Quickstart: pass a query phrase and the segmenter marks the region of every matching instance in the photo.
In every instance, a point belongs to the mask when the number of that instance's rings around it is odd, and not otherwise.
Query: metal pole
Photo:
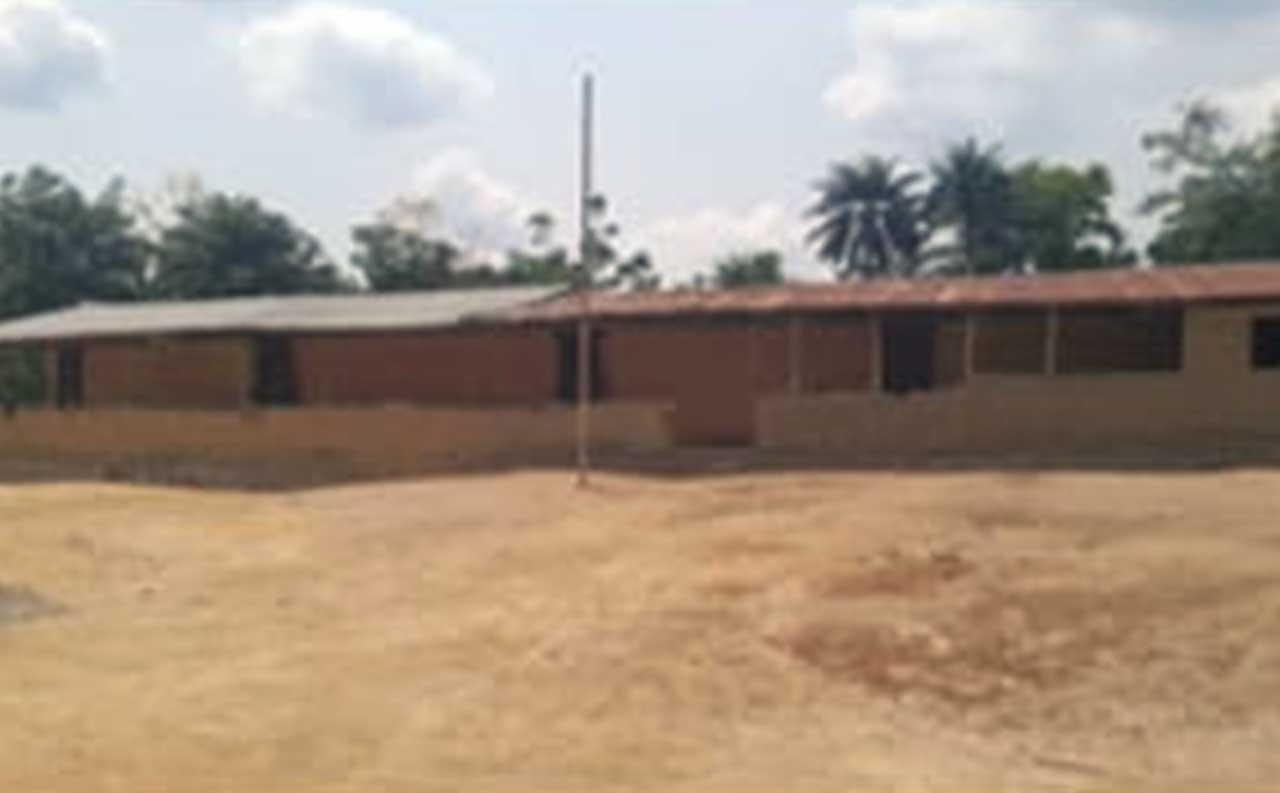
[[[580,311],[577,330],[578,338],[578,368],[576,430],[577,486],[584,487],[588,484],[590,464],[589,448],[592,359],[590,300],[594,246],[591,238],[592,172],[592,125],[594,84],[592,74],[588,73],[583,77],[582,92],[581,146],[580,261],[579,289]]]

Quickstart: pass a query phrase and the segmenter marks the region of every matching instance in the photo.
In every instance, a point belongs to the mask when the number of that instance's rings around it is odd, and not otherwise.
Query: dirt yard
[[[1273,790],[1280,773],[1280,471],[1222,473],[844,473],[746,474],[675,479],[607,475],[590,493],[575,492],[567,475],[547,472],[443,478],[272,495],[88,484],[0,485],[0,789],[36,791],[1006,791]]]

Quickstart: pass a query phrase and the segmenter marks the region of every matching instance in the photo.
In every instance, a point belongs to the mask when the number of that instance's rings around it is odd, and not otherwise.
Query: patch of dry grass
[[[0,788],[39,790],[815,790],[1154,790],[1264,786],[1280,767],[1280,473],[1244,471],[1224,474],[749,474],[677,481],[608,476],[584,493],[559,473],[487,475],[258,495],[99,485],[36,485],[0,487],[0,610],[31,596],[62,607],[39,618],[0,623]]]

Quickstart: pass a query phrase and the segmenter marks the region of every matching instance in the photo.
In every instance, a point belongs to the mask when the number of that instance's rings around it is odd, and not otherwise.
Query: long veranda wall
[[[0,456],[91,458],[118,460],[203,459],[212,461],[329,459],[369,470],[393,471],[460,462],[571,461],[574,447],[574,410],[563,406],[494,409],[392,406],[365,408],[298,408],[240,411],[128,409],[46,410],[21,412],[0,421]],[[591,416],[592,447],[598,451],[651,452],[671,448],[670,407],[656,403],[618,403],[595,406]]]
[[[1193,440],[1220,435],[1280,434],[1280,372],[1252,370],[1250,327],[1254,317],[1280,315],[1278,305],[1193,306],[1186,309],[1179,371],[1042,374],[1036,350],[1046,338],[1026,316],[980,317],[990,335],[972,352],[978,373],[943,382],[938,389],[901,396],[879,392],[872,377],[873,331],[865,315],[803,317],[794,330],[789,320],[713,325],[657,322],[607,328],[604,365],[612,394],[595,409],[595,437],[602,448],[664,449],[700,438],[701,426],[738,399],[748,406],[754,444],[763,448],[879,454],[941,450],[1035,449],[1132,440]],[[146,410],[93,406],[85,411],[22,413],[0,425],[0,453],[274,457],[321,454],[399,465],[428,459],[566,456],[572,445],[572,407],[541,398],[542,405],[396,406],[312,406],[275,410]],[[717,345],[707,361],[729,353],[744,356],[743,377],[732,379],[684,360],[701,348],[691,342],[708,334]],[[550,389],[553,380],[545,373],[524,383],[525,393],[495,393],[486,380],[462,378],[495,397],[531,399]],[[553,367],[543,334],[511,337],[513,356],[531,342],[539,369]],[[347,398],[392,398],[393,382]],[[948,359],[939,356],[938,371],[955,371],[957,344],[947,344]],[[153,351],[172,358],[177,347]],[[691,388],[710,379],[715,389]],[[954,337],[958,321],[951,319],[948,336]]]
[[[1181,369],[1167,372],[1116,372],[1101,374],[975,374],[959,386],[898,396],[871,390],[821,394],[803,393],[773,394],[757,402],[757,444],[764,448],[883,455],[944,451],[1044,450],[1132,442],[1195,443],[1227,438],[1260,438],[1280,434],[1280,371],[1255,371],[1251,365],[1251,323],[1256,316],[1280,316],[1280,305],[1190,307],[1185,311]]]

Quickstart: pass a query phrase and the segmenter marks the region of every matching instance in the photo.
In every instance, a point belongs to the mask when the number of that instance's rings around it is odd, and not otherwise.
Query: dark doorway
[[[884,316],[882,320],[882,340],[883,386],[885,391],[896,394],[904,394],[912,391],[932,389],[936,383],[935,358],[938,321],[936,315],[920,313],[903,313]]]
[[[1254,369],[1280,369],[1280,318],[1272,317],[1254,319],[1252,327],[1252,364]]]
[[[558,359],[557,398],[564,402],[576,402],[578,393],[579,361],[579,341],[577,326],[557,333]],[[589,389],[593,401],[605,397],[602,348],[604,332],[600,329],[594,329],[591,334],[590,354],[591,360]]]
[[[297,387],[292,345],[288,337],[274,336],[261,336],[254,339],[254,376],[251,397],[255,404],[270,405],[291,405],[297,403]]]
[[[84,393],[84,361],[83,348],[76,344],[58,346],[56,353],[56,372],[55,401],[58,409],[72,409],[82,405]]]

